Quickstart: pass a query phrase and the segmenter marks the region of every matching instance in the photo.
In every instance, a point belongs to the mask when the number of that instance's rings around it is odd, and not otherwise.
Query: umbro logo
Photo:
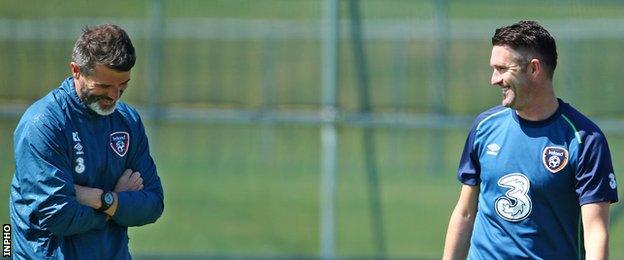
[[[498,144],[494,143],[493,143],[486,146],[487,150],[486,152],[487,154],[496,156],[501,148]]]

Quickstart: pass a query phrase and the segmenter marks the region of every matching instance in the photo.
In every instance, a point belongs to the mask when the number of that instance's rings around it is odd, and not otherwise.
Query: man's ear
[[[537,77],[539,74],[543,72],[543,68],[541,64],[541,61],[537,59],[532,59],[529,63],[527,70],[534,76],[532,77]]]
[[[81,75],[80,70],[80,68],[77,63],[73,62],[70,62],[70,70],[72,75],[74,79],[79,79],[80,75]]]

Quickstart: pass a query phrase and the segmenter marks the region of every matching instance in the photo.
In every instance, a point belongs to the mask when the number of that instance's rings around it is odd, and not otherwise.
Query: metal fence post
[[[430,105],[433,113],[438,114],[446,114],[446,99],[447,77],[448,61],[449,39],[449,32],[450,28],[448,16],[449,5],[448,0],[433,0],[434,10],[434,15],[433,19],[434,27],[434,57],[432,70],[432,80],[429,99],[431,103]]]
[[[369,208],[371,216],[371,228],[373,236],[373,245],[375,249],[375,259],[385,259],[387,253],[383,217],[380,194],[380,186],[378,166],[376,160],[376,148],[374,140],[374,130],[371,125],[363,126],[363,146],[365,169],[367,177],[367,184],[369,199]],[[361,11],[360,10],[360,0],[348,0],[350,19],[350,30],[351,38],[357,82],[357,88],[360,108],[359,112],[368,119],[372,110],[372,102],[370,92],[370,85],[368,63],[366,57],[366,52],[364,46]]]
[[[560,60],[561,67],[567,72],[562,76],[563,78],[562,83],[565,88],[560,95],[566,96],[567,101],[578,106],[582,104],[584,100],[586,103],[588,99],[580,98],[583,94],[583,90],[580,83],[582,82],[581,69],[582,59],[579,54],[578,50],[580,49],[580,41],[577,39],[570,39],[560,46],[560,53],[563,53],[565,58]]]
[[[449,0],[433,0],[434,10],[433,24],[434,30],[434,54],[432,68],[432,78],[429,95],[430,109],[430,113],[432,113],[432,120],[435,120],[434,125],[440,125],[443,119],[448,112],[447,105],[447,95],[449,54],[449,47],[450,29],[448,13],[449,11]],[[429,173],[434,173],[440,170],[440,166],[445,165],[443,157],[445,153],[444,149],[445,143],[444,131],[440,131],[440,129],[432,128],[428,133],[427,141],[430,158],[427,168]]]
[[[150,146],[151,151],[157,151],[158,140],[158,127],[162,112],[162,107],[160,98],[162,87],[162,72],[161,68],[163,51],[164,27],[164,0],[151,0],[148,4],[147,32],[146,39],[147,56],[145,61],[145,65],[146,103],[146,112],[147,117],[152,122],[148,123],[155,127],[146,128],[146,133],[151,141]]]
[[[162,70],[161,68],[163,52],[164,30],[164,0],[150,0],[148,6],[147,43],[146,71],[145,75],[146,79],[147,98],[146,103],[149,115],[152,120],[158,120],[162,112],[160,108],[162,84]]]
[[[337,151],[337,144],[338,138],[335,124],[337,103],[336,97],[337,69],[338,13],[338,0],[325,0],[323,8],[322,35],[322,60],[321,64],[322,78],[322,104],[323,124],[321,128],[321,157],[320,204],[320,259],[335,259],[335,194]]]

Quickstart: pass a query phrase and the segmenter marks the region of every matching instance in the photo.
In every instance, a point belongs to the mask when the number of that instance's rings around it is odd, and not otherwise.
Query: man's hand
[[[117,206],[117,192],[134,191],[143,189],[143,180],[141,177],[139,172],[134,172],[130,169],[127,169],[118,180],[113,193],[114,201],[111,207],[103,212],[112,217],[115,214]],[[101,197],[104,191],[100,189],[77,185],[75,183],[76,198],[79,203],[90,207],[94,209],[98,209],[102,206]]]
[[[101,207],[101,196],[103,192],[101,189],[82,186],[78,185],[74,185],[76,193],[76,198],[79,203],[88,206],[92,208],[97,209]]]
[[[134,172],[130,169],[128,169],[124,171],[124,173],[119,178],[116,185],[114,189],[115,192],[134,191],[135,191],[143,189],[143,179],[141,178],[141,174],[138,172]]]

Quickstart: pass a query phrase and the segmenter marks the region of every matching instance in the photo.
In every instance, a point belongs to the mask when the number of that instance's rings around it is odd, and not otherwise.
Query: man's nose
[[[122,92],[120,87],[111,87],[108,93],[108,97],[112,99],[114,101],[118,100],[121,96],[121,94]]]
[[[491,77],[491,84],[494,85],[498,85],[502,82],[502,78],[501,74],[494,70]]]

